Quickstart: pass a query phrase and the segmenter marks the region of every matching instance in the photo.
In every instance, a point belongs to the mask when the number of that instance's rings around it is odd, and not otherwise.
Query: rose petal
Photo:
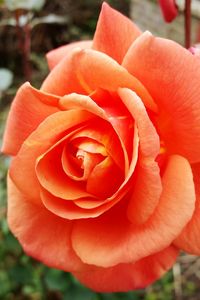
[[[63,199],[54,196],[47,191],[48,190],[41,189],[41,191],[40,196],[45,207],[50,211],[56,215],[63,218],[70,220],[75,220],[92,218],[96,218],[104,213],[117,203],[120,200],[117,198],[112,201],[108,199],[103,201],[104,200],[98,200],[94,198],[90,197],[86,198],[81,198],[77,200],[73,201],[67,201]]]
[[[49,191],[52,195],[67,200],[79,199],[80,198],[90,196],[90,194],[85,190],[85,186],[82,182],[78,182],[73,180],[67,176],[63,169],[61,160],[63,148],[63,142],[62,144],[57,145],[42,155],[37,159],[37,163],[35,169],[37,176],[38,180],[45,190]],[[64,144],[68,141],[64,140]]]
[[[46,78],[43,83],[41,87],[41,90],[45,92],[52,93],[61,96],[75,92],[82,94],[87,94],[87,87],[81,83],[76,73],[76,67],[77,53],[78,53],[83,50],[79,48],[74,48],[71,53],[62,59],[53,69]]]
[[[138,128],[139,138],[139,152],[140,154],[136,172],[135,181],[133,189],[133,194],[130,199],[127,212],[128,216],[132,223],[140,224],[146,221],[153,212],[157,205],[162,191],[162,187],[160,175],[160,170],[157,163],[154,161],[159,153],[160,147],[159,138],[157,133],[147,114],[146,110],[142,102],[138,96],[132,91],[125,88],[119,89],[119,94],[123,102],[126,106],[132,115],[135,120],[135,123]]]
[[[89,49],[82,50],[78,48],[73,50],[71,54],[62,60],[50,73],[47,77],[42,86],[41,90],[61,96],[75,92],[81,94],[89,94],[93,92],[98,88],[107,89],[105,90],[115,91],[120,87],[129,87],[135,91],[141,98],[147,107],[153,110],[156,110],[156,106],[152,98],[146,89],[139,80],[132,76],[121,66],[113,59],[103,53]]]
[[[74,271],[82,267],[82,263],[78,257],[77,257],[72,248],[70,238],[72,223],[59,217],[55,216],[44,208],[40,207],[31,203],[17,188],[11,179],[8,176],[8,223],[11,230],[18,239],[23,247],[24,251],[29,255],[42,262],[50,267],[61,269],[67,271]]]
[[[116,93],[112,93],[112,94],[107,91],[99,89],[96,92],[91,95],[91,97],[95,102],[99,106],[105,111],[107,118],[112,125],[119,138],[121,142],[122,148],[124,148],[124,154],[125,152],[129,155],[126,155],[130,162],[132,158],[133,146],[134,125],[134,121],[130,113],[119,97]]]
[[[88,112],[80,110],[71,110],[67,111],[58,112],[52,115],[45,119],[35,131],[26,139],[17,155],[13,160],[10,167],[10,175],[14,182],[17,186],[24,194],[29,196],[33,201],[40,202],[39,189],[39,185],[38,180],[36,176],[35,170],[35,166],[37,158],[50,148],[64,136],[65,136],[68,129],[74,130],[78,124],[81,127],[83,123],[94,118],[94,115]],[[35,187],[31,189],[31,196],[30,193],[30,187]]]
[[[99,119],[95,121],[94,119],[91,125],[87,126],[72,136],[72,141],[81,138],[89,138],[92,140],[96,141],[104,146],[106,151],[109,156],[111,156],[114,161],[118,167],[124,171],[125,167],[125,152],[124,154],[117,135],[116,136],[115,132],[108,122],[105,122]]]
[[[43,189],[41,189],[41,193],[40,195],[43,203],[46,208],[51,212],[57,216],[61,217],[68,220],[72,220],[90,218],[95,218],[97,217],[105,211],[105,209],[102,205],[102,200],[101,203],[101,207],[99,203],[95,200],[97,199],[89,198],[85,198],[79,199],[79,202],[83,201],[87,201],[91,203],[95,202],[95,206],[93,209],[91,206],[86,207],[86,209],[76,205],[76,201],[68,201],[54,196],[47,191]]]
[[[102,126],[100,126],[100,131],[98,136],[96,132],[95,136],[90,129],[86,131],[84,136],[88,136],[93,139],[97,140],[104,144],[105,141],[109,141],[108,145],[109,147],[108,151],[119,166],[124,170],[127,175],[129,165],[128,153],[131,160],[132,156],[133,140],[133,121],[128,110],[124,106],[120,99],[118,99],[107,92],[99,89],[89,96],[81,95],[73,93],[64,97],[60,99],[59,104],[60,109],[69,109],[82,108],[90,112],[91,112],[105,120],[107,120],[112,126],[116,134],[119,139],[121,145],[117,146],[113,146],[120,143],[116,142],[116,137],[113,135],[109,140],[104,138],[104,142],[102,141],[103,137],[102,132]],[[123,157],[120,153],[122,147],[125,161],[125,166],[124,168]],[[108,133],[107,127],[104,137]],[[121,157],[119,160],[119,153]]]
[[[72,179],[76,181],[86,181],[89,175],[95,166],[102,161],[105,157],[98,153],[91,153],[86,151],[78,147],[77,155],[80,156],[80,153],[79,155],[80,151],[82,155],[81,155],[81,159],[77,157],[75,158],[73,154],[71,154],[69,147],[64,147],[61,155],[62,167],[64,172]],[[99,148],[100,146],[101,148],[100,144],[96,143],[97,144],[93,143],[94,149],[91,149],[95,151],[95,147]],[[92,142],[88,142],[88,147],[91,143]]]
[[[119,188],[121,185],[123,181],[124,177],[124,172],[121,170],[119,168],[110,157],[107,157],[100,163],[94,167],[88,178],[86,188],[87,192],[92,194],[100,198],[105,199],[112,196]]]
[[[196,205],[195,210],[190,222],[189,222],[181,233],[179,237],[176,239],[174,244],[181,249],[189,253],[197,255],[200,255],[200,241],[199,237],[200,227],[200,164],[196,164],[192,166],[193,173],[196,192]]]
[[[106,53],[120,63],[122,62],[123,58],[131,44],[141,33],[138,27],[126,17],[117,11],[111,8],[108,4],[104,2],[102,8],[97,25],[97,26],[93,41],[93,49]]]
[[[66,217],[70,219],[76,219],[92,217],[97,217],[103,213],[107,211],[112,207],[116,205],[127,193],[130,189],[131,183],[130,179],[134,171],[137,160],[138,138],[137,131],[136,129],[133,141],[134,145],[134,149],[133,156],[127,176],[117,191],[110,197],[104,200],[96,200],[91,198],[75,200],[74,202],[77,206],[81,208],[85,208],[85,210],[81,210],[76,208],[76,206],[71,203],[67,207],[65,201],[61,199],[57,199],[53,198],[53,196],[48,193],[43,201],[46,206],[48,200],[48,207],[50,210],[63,217]],[[51,202],[51,208],[49,203]],[[86,211],[89,209],[91,211]],[[58,208],[57,203],[59,206]]]
[[[75,42],[59,47],[48,52],[46,56],[50,70],[51,70],[66,56],[70,54],[73,49],[78,47],[82,49],[92,48],[92,41],[88,41],[90,40],[86,41],[81,41]]]
[[[144,258],[140,260],[135,263],[125,264],[120,264],[116,266],[108,268],[104,268],[92,266],[84,266],[82,272],[73,272],[73,275],[79,279],[81,283],[94,290],[100,292],[124,292],[136,289],[142,289],[153,282],[161,277],[165,272],[169,270],[174,263],[178,255],[178,251],[175,247],[171,246],[162,251],[150,256]]]
[[[81,259],[85,263],[93,264],[97,266],[106,267],[110,267],[122,263],[136,262],[138,260],[162,250],[170,245],[173,240],[178,236],[193,214],[195,197],[194,185],[190,166],[186,159],[180,156],[172,156],[169,161],[163,177],[163,191],[158,205],[152,217],[142,226],[136,226],[130,223],[125,217],[121,207],[112,208],[109,212],[94,220],[83,220],[77,221],[74,225],[72,233],[72,246],[76,253]]]
[[[127,215],[129,219],[133,224],[138,225],[146,222],[153,213],[157,206],[159,201],[162,190],[162,187],[160,175],[160,169],[155,161],[142,161],[142,159],[139,159],[138,166],[136,170],[135,180],[132,194],[130,197],[129,204],[127,210]]]
[[[157,108],[154,101],[151,96],[146,89],[137,78],[132,76],[121,66],[114,60],[110,57],[100,52],[88,49],[77,52],[76,65],[77,75],[80,81],[85,86],[87,86],[90,93],[98,88],[101,88],[110,91],[116,91],[120,87],[127,87],[133,90],[139,95],[146,106],[155,111]]]
[[[16,155],[25,139],[26,139],[46,117],[58,111],[57,105],[59,98],[53,95],[44,93],[34,88],[27,82],[20,87],[14,100],[11,107],[8,118],[6,128],[4,135],[2,150],[5,153],[12,155]]]
[[[121,200],[130,188],[130,184],[129,180],[134,170],[135,164],[137,160],[138,139],[137,134],[137,130],[134,139],[135,149],[129,172],[126,178],[121,185],[117,191],[109,198],[105,199],[97,200],[93,197],[81,198],[72,202],[70,202],[54,196],[43,189],[41,191],[40,195],[45,206],[52,212],[56,214],[61,217],[69,219],[77,219],[92,218],[97,217],[108,210]]]
[[[140,150],[143,157],[143,158],[147,159],[152,158],[154,159],[158,154],[160,149],[160,146],[159,137],[154,126],[149,118],[144,105],[142,101],[138,96],[136,93],[129,89],[125,88],[119,88],[118,91],[120,97],[123,102],[133,117],[135,121],[138,128],[139,135],[140,141]]]
[[[60,99],[59,104],[59,108],[62,110],[77,109],[84,109],[87,111],[91,112],[100,117],[103,119],[107,119],[107,117],[103,109],[97,105],[96,104],[89,96],[77,94],[78,93],[70,93],[72,94],[66,95]]]
[[[159,115],[158,126],[161,133],[161,137],[164,141],[168,152],[182,155],[192,162],[199,162],[200,144],[200,104],[199,100],[200,88],[199,82],[200,74],[200,61],[198,57],[191,54],[190,52],[174,42],[169,40],[154,37],[147,33],[145,33],[138,38],[129,50],[122,64],[128,71],[139,79],[149,91],[159,108]]]

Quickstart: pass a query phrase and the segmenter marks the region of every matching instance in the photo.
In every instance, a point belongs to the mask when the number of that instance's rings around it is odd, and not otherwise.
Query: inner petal
[[[68,176],[74,180],[81,181],[85,181],[95,166],[102,161],[104,157],[99,151],[106,153],[104,147],[100,144],[92,140],[86,140],[83,138],[80,138],[73,140],[68,144],[64,147],[61,158],[63,169]]]
[[[104,121],[100,120],[96,121],[94,121],[92,126],[88,126],[84,128],[80,131],[73,135],[72,140],[75,139],[74,140],[75,145],[79,138],[85,139],[86,138],[93,141],[93,149],[96,148],[96,153],[98,153],[104,156],[108,155],[112,157],[113,161],[117,164],[119,168],[125,172],[125,159],[124,152],[118,137],[110,124]],[[85,144],[80,144],[81,149],[85,149],[89,147],[89,146]],[[97,148],[95,145],[95,143],[99,143],[98,144]],[[92,148],[92,144],[90,144],[91,149]],[[88,152],[90,152],[89,150],[88,148]],[[104,150],[102,148],[103,146]]]
[[[124,179],[124,174],[114,162],[111,157],[107,157],[100,163],[96,165],[88,177],[86,189],[88,193],[90,193],[100,198],[105,198],[105,199],[111,196],[118,190]]]
[[[122,143],[125,147],[125,151],[127,152],[129,161],[131,160],[132,156],[133,149],[132,148],[132,141],[134,133],[134,120],[126,107],[117,94],[113,92],[112,93],[102,89],[98,89],[96,92],[91,95],[91,97],[98,105],[104,109],[110,122]]]
[[[78,199],[82,197],[87,197],[91,196],[85,190],[84,184],[80,182],[76,182],[67,176],[62,167],[61,158],[62,153],[64,145],[67,141],[64,141],[39,158],[36,168],[37,177],[39,181],[43,188],[49,191],[53,196],[59,197],[63,199],[70,200]]]

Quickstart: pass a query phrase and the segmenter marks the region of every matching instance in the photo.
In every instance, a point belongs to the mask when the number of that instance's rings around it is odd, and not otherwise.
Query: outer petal
[[[96,30],[93,41],[93,48],[99,51],[106,53],[120,63],[122,62],[123,58],[131,44],[141,33],[137,26],[126,17],[117,11],[111,8],[108,4],[104,2],[102,6],[101,14],[100,14]]]
[[[71,232],[72,222],[65,220],[54,215],[44,208],[32,204],[26,198],[17,188],[11,179],[8,176],[8,224],[13,233],[18,239],[23,247],[25,252],[29,255],[41,261],[49,266],[67,271],[74,271],[79,269],[82,265],[80,260],[71,248],[70,236]]]
[[[65,56],[69,55],[74,48],[79,47],[79,48],[84,49],[91,48],[92,44],[92,41],[81,41],[77,42],[74,42],[67,45],[62,46],[47,53],[46,57],[47,59],[50,70],[52,70]]]
[[[200,164],[197,164],[192,167],[196,192],[196,205],[194,213],[191,220],[184,229],[181,233],[179,237],[175,240],[175,245],[180,248],[189,253],[197,255],[200,255],[200,240],[199,236],[200,230]]]
[[[175,247],[171,246],[162,251],[153,255],[147,257],[140,260],[135,263],[125,264],[120,264],[116,266],[108,268],[95,267],[89,266],[85,266],[81,272],[73,272],[74,276],[78,278],[81,282],[90,288],[96,291],[101,292],[124,292],[136,289],[141,289],[152,283],[156,280],[160,278],[167,270],[171,268],[176,259],[178,254],[178,250]]]
[[[114,266],[120,263],[125,263],[136,262],[138,260],[162,250],[171,244],[171,243],[180,233],[182,229],[191,218],[194,208],[195,194],[192,174],[189,163],[183,157],[177,156],[172,156],[169,162],[163,177],[163,191],[158,205],[152,217],[143,225],[138,227],[131,223],[125,218],[125,214],[121,207],[116,207],[106,214],[94,220],[77,221],[74,225],[72,233],[72,245],[75,251],[84,263],[93,264],[97,266],[106,267]]]
[[[133,44],[123,61],[123,65],[128,71],[139,79],[149,91],[159,108],[159,113],[158,127],[161,132],[161,137],[164,141],[169,152],[179,154],[187,158],[192,162],[199,162],[200,144],[200,103],[199,99],[200,89],[199,81],[200,75],[200,61],[198,57],[191,54],[190,52],[174,42],[169,40],[159,38],[155,38],[146,32]]]
[[[42,85],[41,90],[46,92],[55,94],[61,96],[75,92],[78,93],[83,94],[87,94],[87,92],[85,88],[81,83],[77,76],[76,71],[76,65],[77,55],[81,50],[80,48],[76,48],[68,55],[63,58],[53,69],[44,81]]]
[[[57,105],[59,98],[53,95],[44,93],[34,88],[27,82],[21,86],[12,104],[10,112],[8,117],[7,124],[4,136],[2,151],[7,154],[16,155],[19,149],[24,141],[36,128],[46,117],[58,111]]]
[[[152,98],[146,89],[139,80],[128,73],[126,69],[121,66],[111,58],[103,53],[89,49],[82,50],[77,48],[78,49],[73,50],[71,54],[62,60],[50,73],[42,85],[42,90],[51,93],[61,96],[74,92],[82,94],[89,94],[93,92],[98,88],[100,88],[111,91],[115,91],[120,87],[128,87],[134,90],[141,98],[147,107],[156,110],[156,106]]]

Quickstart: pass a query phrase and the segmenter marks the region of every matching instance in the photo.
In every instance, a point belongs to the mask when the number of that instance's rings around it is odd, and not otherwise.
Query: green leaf
[[[48,269],[47,273],[46,274],[44,279],[47,287],[48,287],[49,290],[60,291],[64,291],[69,285],[68,279],[66,275],[68,275],[67,274],[59,270],[53,269]]]
[[[5,296],[10,290],[10,283],[9,278],[7,273],[3,271],[0,271],[0,288],[1,286],[0,291],[0,299],[4,299],[2,298],[1,297],[1,296]]]

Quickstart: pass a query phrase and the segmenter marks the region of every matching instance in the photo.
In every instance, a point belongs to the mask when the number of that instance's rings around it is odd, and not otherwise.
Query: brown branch
[[[187,49],[190,48],[191,44],[191,0],[185,0],[185,8],[184,12],[185,20],[185,46]]]

